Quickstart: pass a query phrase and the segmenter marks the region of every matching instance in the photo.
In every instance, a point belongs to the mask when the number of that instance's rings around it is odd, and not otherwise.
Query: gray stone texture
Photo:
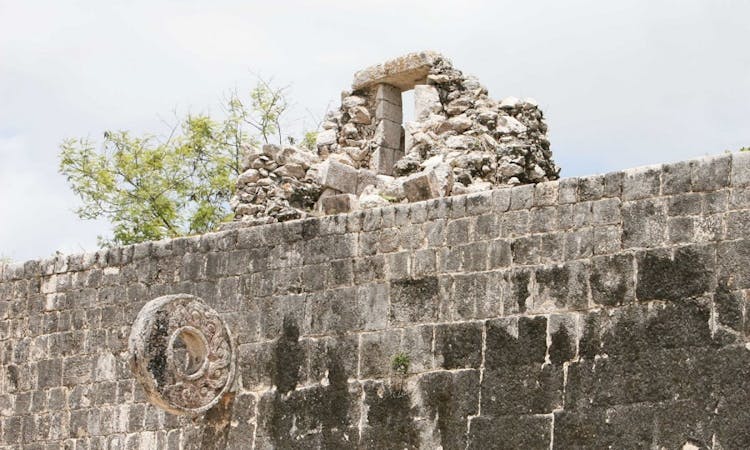
[[[318,218],[298,220],[0,266],[0,448],[169,448],[527,448],[750,448],[749,380],[750,354],[745,345],[750,335],[750,197],[745,154],[722,156],[631,171],[450,197]],[[172,415],[151,404],[130,370],[127,340],[135,317],[147,301],[168,294],[197,295],[221,316],[237,345],[237,377],[232,388],[212,409],[194,419]],[[397,354],[409,359],[405,373],[393,368]]]

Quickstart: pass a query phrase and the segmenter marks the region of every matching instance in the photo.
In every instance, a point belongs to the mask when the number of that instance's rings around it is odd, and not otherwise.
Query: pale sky
[[[19,261],[64,252],[96,250],[96,235],[108,235],[108,223],[79,220],[73,211],[79,202],[57,171],[59,144],[66,137],[90,136],[98,139],[107,128],[161,134],[174,112],[220,112],[220,97],[232,88],[248,90],[253,84],[253,72],[274,78],[278,84],[289,85],[299,118],[307,117],[306,109],[320,116],[329,104],[337,107],[341,90],[348,87],[356,70],[414,50],[436,50],[451,58],[456,67],[479,78],[495,99],[511,95],[535,97],[546,114],[554,156],[564,176],[578,176],[695,157],[750,145],[750,0],[619,1],[406,1],[402,0],[236,1],[0,0],[0,255]]]

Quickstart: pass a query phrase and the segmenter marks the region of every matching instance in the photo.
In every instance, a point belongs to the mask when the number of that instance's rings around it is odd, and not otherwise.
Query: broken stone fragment
[[[259,170],[250,168],[238,176],[237,185],[244,185],[252,183],[258,181],[261,177]]]
[[[357,170],[350,166],[329,159],[323,163],[319,169],[320,185],[346,193],[356,193],[358,175]]]
[[[358,147],[342,147],[342,151],[346,153],[353,161],[358,163],[366,159],[369,153],[369,150]]]
[[[520,101],[518,98],[511,96],[504,98],[500,103],[499,107],[502,109],[512,109],[518,106],[518,105]]]
[[[442,125],[437,129],[437,133],[441,134],[446,132],[453,131],[460,133],[467,130],[471,128],[474,122],[464,114],[459,115],[455,116],[442,123]]]
[[[464,112],[472,106],[472,101],[464,97],[460,97],[450,102],[446,107],[446,112],[450,115],[455,115],[460,114]]]
[[[538,165],[534,164],[528,175],[529,179],[533,181],[543,181],[546,175],[545,171]]]
[[[356,126],[352,123],[346,123],[342,128],[341,132],[345,137],[350,138],[358,137],[359,136],[359,132]]]
[[[516,176],[524,172],[524,168],[519,165],[512,163],[503,163],[498,167],[498,171],[503,178],[507,178]]]
[[[366,99],[360,96],[351,95],[349,96],[345,96],[342,100],[342,106],[347,109],[354,108],[352,107],[362,106],[366,104]]]
[[[328,146],[332,145],[337,142],[336,131],[333,129],[330,129],[319,132],[316,138],[316,143],[317,147]]]
[[[340,194],[321,198],[321,207],[323,212],[327,215],[351,212],[359,209],[359,205],[358,196],[351,194]]]
[[[446,162],[443,155],[437,155],[426,160],[422,165],[425,172],[433,172],[437,178],[440,192],[445,195],[451,192],[453,183],[453,172],[450,164]]]
[[[304,167],[298,164],[288,164],[281,166],[274,171],[278,175],[284,177],[290,177],[294,178],[301,179],[305,177],[306,171]]]
[[[367,187],[372,186],[377,186],[378,182],[377,174],[371,170],[365,169],[359,169],[358,172],[358,177],[356,193],[359,195],[363,193]]]
[[[361,209],[366,209],[387,206],[389,203],[377,190],[376,186],[368,185],[360,195],[359,200],[359,205]]]
[[[403,183],[404,185],[405,178],[401,177],[397,178],[385,175],[378,175],[378,187],[382,194],[394,201],[400,201],[406,198]]]
[[[509,116],[498,116],[497,120],[497,124],[496,131],[500,133],[522,133],[527,131],[527,127],[519,121],[513,117]]]
[[[350,156],[346,153],[337,153],[339,152],[330,154],[327,160],[334,161],[348,166],[355,167],[356,165]]]
[[[263,154],[261,149],[257,147],[253,146],[242,146],[242,169],[246,170],[251,167],[251,165],[257,158]]]
[[[363,106],[356,106],[348,110],[350,117],[351,123],[360,124],[371,124],[371,116],[369,111]]]
[[[403,183],[405,195],[410,202],[420,201],[438,197],[440,196],[439,183],[433,170],[416,174],[409,177]]]
[[[461,135],[456,136],[451,136],[446,139],[445,143],[447,147],[455,149],[460,149],[464,150],[472,148],[476,143],[476,138],[471,136]]]
[[[265,155],[272,160],[275,160],[277,155],[281,150],[281,149],[278,145],[272,144],[266,144],[262,146],[263,154]]]
[[[311,167],[314,163],[318,162],[318,157],[310,151],[291,146],[289,147],[285,147],[282,151],[277,154],[276,159],[277,163],[281,165],[286,164],[297,164],[301,166],[305,169]]]

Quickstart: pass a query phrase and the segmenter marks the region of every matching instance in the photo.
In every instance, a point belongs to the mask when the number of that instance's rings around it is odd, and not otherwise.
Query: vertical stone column
[[[376,127],[374,140],[377,147],[371,158],[371,168],[379,174],[392,175],[394,163],[404,156],[403,141],[403,132],[401,123],[403,117],[401,95],[400,88],[387,84],[379,84],[376,89]]]

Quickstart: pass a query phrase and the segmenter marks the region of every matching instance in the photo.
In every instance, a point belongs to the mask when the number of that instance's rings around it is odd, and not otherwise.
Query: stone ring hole
[[[167,352],[171,365],[176,372],[188,380],[194,380],[200,378],[205,372],[208,366],[208,343],[202,332],[195,328],[190,326],[185,326],[180,328],[172,334]]]

